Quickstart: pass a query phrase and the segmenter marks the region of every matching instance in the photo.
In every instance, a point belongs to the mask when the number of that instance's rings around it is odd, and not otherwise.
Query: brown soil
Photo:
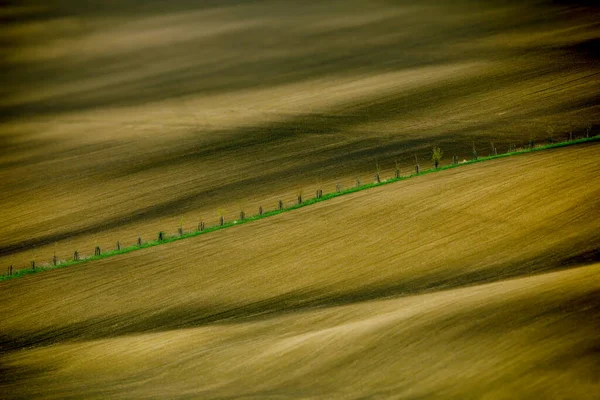
[[[139,236],[153,240],[161,229],[174,233],[182,216],[186,230],[194,228],[201,218],[214,225],[220,207],[231,221],[241,209],[254,214],[259,206],[274,208],[280,198],[291,203],[300,191],[310,197],[318,187],[331,192],[337,183],[352,185],[357,177],[370,182],[378,162],[385,176],[392,176],[396,159],[407,174],[417,153],[423,166],[430,164],[428,152],[435,143],[445,151],[444,164],[454,155],[469,159],[473,141],[480,154],[489,154],[492,141],[502,153],[511,144],[567,138],[570,131],[581,138],[588,124],[598,133],[598,9],[589,2],[421,1],[417,3],[398,1],[210,1],[54,1],[20,0],[0,8],[0,70],[0,266],[26,267],[31,260],[48,263],[55,251],[60,258],[70,258],[75,250],[90,255],[96,245],[112,249],[117,241],[130,245]]]
[[[600,266],[598,259],[600,194],[598,156],[600,145],[592,144],[506,158],[437,173],[349,195],[231,229],[78,266],[33,275],[0,283],[3,312],[0,320],[2,377],[0,392],[7,398],[444,398],[591,398],[600,390],[598,376]]]

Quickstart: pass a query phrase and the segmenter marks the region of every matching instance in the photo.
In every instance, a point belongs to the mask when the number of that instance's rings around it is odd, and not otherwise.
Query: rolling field
[[[129,246],[138,237],[155,240],[158,230],[175,231],[182,217],[185,230],[195,228],[200,219],[214,225],[220,208],[230,221],[242,210],[255,214],[259,205],[273,209],[281,198],[289,204],[300,191],[311,198],[318,187],[331,192],[337,183],[353,185],[356,178],[372,182],[377,162],[389,177],[397,160],[404,174],[411,172],[415,153],[424,167],[433,144],[440,145],[447,157],[469,158],[474,141],[480,154],[489,154],[491,141],[504,153],[509,145],[549,139],[566,139],[570,131],[580,138],[590,126],[593,135],[598,133],[599,119],[598,8],[588,1],[421,1],[417,3],[405,1],[196,1],[14,0],[0,4],[0,221],[0,267],[26,267],[31,260],[48,263],[54,253],[66,260],[76,250],[90,255],[95,245],[112,249],[117,241]]]
[[[348,195],[241,226],[119,256],[0,283],[3,312],[0,321],[1,371],[0,392],[7,398],[273,398],[477,398],[496,399],[527,398],[594,398],[599,388],[600,265],[598,261],[600,202],[598,144],[587,144],[495,160],[436,173]]]

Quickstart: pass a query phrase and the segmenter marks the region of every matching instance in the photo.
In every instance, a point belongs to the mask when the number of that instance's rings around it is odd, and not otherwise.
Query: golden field
[[[159,230],[174,232],[182,219],[186,230],[195,228],[200,219],[216,224],[218,208],[232,221],[243,210],[253,215],[259,206],[274,208],[280,198],[291,203],[300,191],[311,198],[318,187],[331,192],[337,183],[353,185],[356,178],[371,182],[377,163],[389,177],[397,160],[404,174],[411,172],[415,153],[423,166],[429,163],[429,151],[435,143],[443,148],[446,162],[454,155],[469,159],[473,141],[480,154],[489,154],[491,141],[504,153],[510,144],[567,138],[570,131],[581,138],[588,126],[597,134],[599,74],[597,8],[590,2],[422,1],[417,4],[404,1],[202,1],[56,1],[16,0],[0,7],[0,87],[0,267],[26,268],[31,260],[49,263],[55,251],[60,259],[70,258],[75,250],[90,255],[96,245],[112,249],[117,241],[131,245],[139,235],[146,240],[155,239]]]
[[[593,398],[599,390],[598,372],[600,267],[598,260],[600,196],[598,154],[600,144],[588,144],[499,159],[457,168],[351,194],[258,221],[201,236],[72,267],[36,274],[0,283],[4,313],[0,321],[2,378],[0,389],[5,398],[273,398],[496,398]]]
[[[158,231],[195,230],[200,221],[216,226],[220,213],[229,221],[278,206],[313,197],[318,189],[328,192],[372,181],[379,167],[382,179],[413,173],[416,157],[422,169],[430,168],[433,145],[444,150],[443,166],[454,156],[469,160],[474,146],[480,157],[511,148],[597,135],[600,118],[599,8],[593,1],[357,0],[170,0],[10,0],[0,5],[0,274],[11,264],[15,269],[71,258],[75,250],[87,257],[99,246],[104,250],[157,238]],[[130,253],[0,282],[0,399],[538,399],[594,399],[600,391],[600,163],[600,143],[592,142],[467,165],[353,193],[242,225]]]

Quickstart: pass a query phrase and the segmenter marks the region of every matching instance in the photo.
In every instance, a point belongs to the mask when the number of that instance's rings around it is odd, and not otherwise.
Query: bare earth
[[[571,131],[580,138],[589,125],[595,134],[600,126],[598,94],[600,86],[598,6],[589,1],[478,1],[460,0],[386,1],[354,0],[298,1],[85,0],[17,0],[0,4],[0,254],[0,270],[27,267],[31,260],[48,263],[55,251],[60,259],[70,258],[75,250],[90,255],[96,245],[106,248],[133,243],[138,236],[153,240],[161,229],[174,233],[182,217],[185,229],[193,229],[202,218],[209,224],[217,223],[217,209],[223,209],[228,220],[236,218],[240,210],[255,214],[259,205],[273,209],[280,198],[289,204],[300,191],[310,197],[318,187],[331,192],[337,183],[353,185],[356,178],[371,182],[378,162],[386,176],[392,176],[396,159],[405,174],[411,171],[415,153],[425,167],[431,147],[438,143],[446,153],[444,164],[454,155],[469,159],[473,141],[480,154],[490,154],[491,141],[504,153],[510,144],[521,145],[531,140],[566,139]]]
[[[91,399],[154,398],[252,399],[325,398],[376,398],[593,399],[600,391],[600,265],[598,261],[600,202],[598,143],[501,159],[437,173],[349,195],[245,225],[104,260],[2,282],[0,389],[1,398],[84,398]]]

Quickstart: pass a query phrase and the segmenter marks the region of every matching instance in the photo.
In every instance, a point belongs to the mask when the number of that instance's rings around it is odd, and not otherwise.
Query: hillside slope
[[[597,143],[490,161],[360,192],[242,226],[91,263],[2,282],[3,317],[0,321],[3,379],[0,387],[7,397],[88,398],[191,398],[357,398],[371,394],[382,398],[467,397],[511,398],[516,395],[552,398],[587,398],[598,389],[598,373],[599,265],[581,266],[597,260],[600,231],[598,224],[600,197]]]
[[[357,177],[372,182],[377,162],[389,177],[397,160],[404,173],[413,170],[414,153],[427,165],[432,145],[439,144],[447,156],[470,157],[473,141],[479,154],[489,155],[492,141],[500,152],[529,142],[585,135],[588,125],[594,135],[600,126],[598,94],[598,7],[589,2],[436,0],[410,1],[330,0],[192,1],[16,0],[0,5],[0,71],[0,267],[27,266],[31,260],[48,262],[56,250],[60,258],[70,257],[75,249],[89,255],[96,245],[112,249],[117,241],[131,245],[137,237],[154,238],[159,230],[175,231],[182,216],[187,230],[196,226],[200,217],[214,225],[220,207],[231,220],[241,209],[254,214],[259,206],[274,208],[280,198],[289,203],[301,189],[309,197],[317,187],[331,192],[337,183],[352,185]]]
[[[593,399],[599,390],[598,357],[600,313],[598,298],[600,291],[600,264],[569,270],[464,288],[388,300],[378,300],[336,307],[314,309],[245,322],[229,323],[63,344],[18,352],[5,358],[4,377],[17,373],[19,379],[1,385],[6,397],[122,399],[127,398],[240,398],[263,399],[314,398],[402,398],[489,398],[494,399],[535,398],[558,399]]]

